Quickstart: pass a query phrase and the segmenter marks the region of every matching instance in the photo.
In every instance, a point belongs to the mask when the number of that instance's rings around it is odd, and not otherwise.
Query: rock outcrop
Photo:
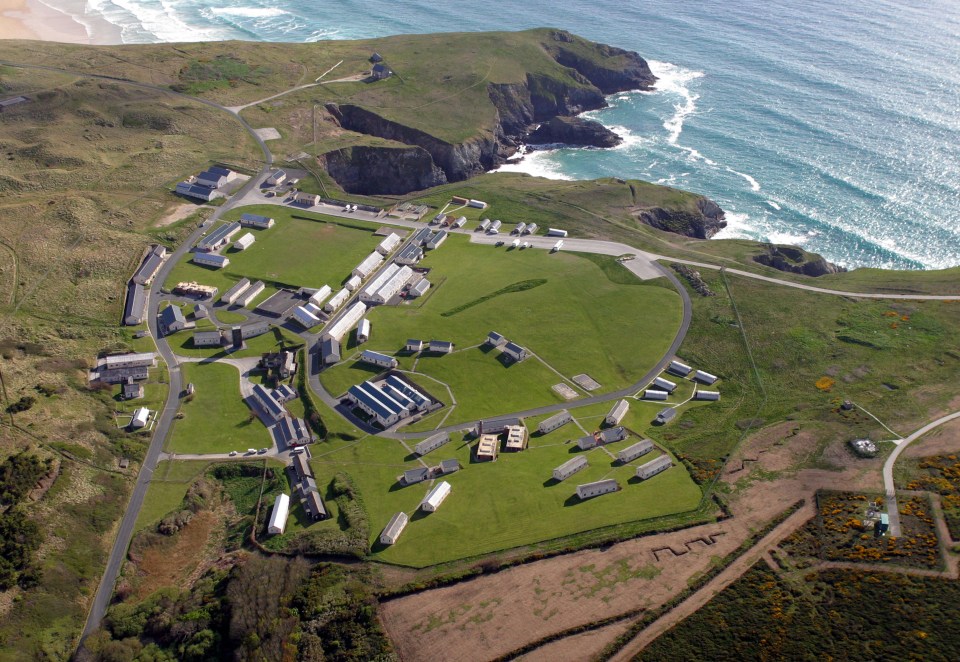
[[[614,147],[622,142],[621,138],[615,133],[596,121],[578,117],[555,117],[541,125],[527,137],[527,144],[552,144],[556,143],[574,146],[584,146],[604,148]]]
[[[328,172],[344,190],[350,193],[365,195],[398,195],[447,183],[445,174],[435,163],[427,151],[418,146],[392,148],[355,146],[329,152],[320,157]]]
[[[665,209],[660,206],[642,210],[637,213],[637,218],[648,225],[657,229],[695,238],[704,239],[712,238],[717,232],[726,227],[723,210],[713,201],[707,198],[699,197],[696,203],[696,210],[687,211],[675,209]]]
[[[801,274],[814,277],[830,274],[845,272],[846,268],[833,264],[818,254],[808,252],[795,246],[786,245],[768,244],[764,253],[754,256],[754,261],[764,265],[785,272]]]

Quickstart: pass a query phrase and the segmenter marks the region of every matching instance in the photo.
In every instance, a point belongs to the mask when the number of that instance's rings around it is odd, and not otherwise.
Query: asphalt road
[[[889,519],[889,535],[896,537],[901,536],[899,515],[893,472],[894,465],[898,457],[908,445],[931,430],[943,424],[960,417],[960,410],[935,420],[921,428],[899,442],[897,446],[885,462],[883,468],[883,475]]]
[[[179,408],[179,399],[184,387],[178,362],[168,343],[159,332],[157,316],[162,298],[161,288],[172,269],[207,229],[227,211],[235,206],[268,175],[274,158],[263,141],[246,121],[219,104],[175,93],[161,87],[123,80],[137,87],[160,91],[203,103],[228,113],[237,119],[257,142],[264,154],[264,164],[259,174],[253,177],[226,203],[216,209],[208,224],[197,228],[188,239],[172,252],[153,279],[148,295],[147,308],[147,320],[150,332],[155,341],[159,354],[167,364],[169,376],[169,391],[167,400],[159,417],[126,510],[122,519],[81,636],[81,642],[99,627],[112,598],[116,582],[134,532],[134,527],[175,416]],[[82,76],[119,80],[111,77],[77,74]],[[48,67],[32,66],[36,68],[64,71]]]

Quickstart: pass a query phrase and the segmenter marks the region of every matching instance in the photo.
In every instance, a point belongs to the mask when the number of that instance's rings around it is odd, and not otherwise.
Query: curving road
[[[894,465],[898,457],[909,444],[921,437],[931,430],[955,419],[960,418],[960,411],[944,416],[926,425],[900,441],[883,466],[883,475],[889,519],[889,532],[891,536],[897,537],[901,536],[898,506],[896,498],[896,492],[893,474]]]

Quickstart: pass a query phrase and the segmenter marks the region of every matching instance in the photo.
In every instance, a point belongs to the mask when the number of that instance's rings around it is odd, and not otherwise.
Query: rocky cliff
[[[350,193],[369,195],[398,195],[447,183],[445,173],[434,164],[430,154],[421,147],[413,146],[405,148],[370,147],[357,146],[329,152],[321,156],[321,163],[344,190]]]
[[[431,157],[432,165],[421,158],[411,160],[420,170],[386,186],[376,174],[366,175],[344,165],[343,156],[328,156],[327,161],[340,164],[329,172],[343,187],[348,187],[339,177],[349,174],[349,187],[358,193],[380,191],[386,187],[396,193],[405,193],[403,187],[417,181],[431,181],[436,178],[435,167],[440,169],[447,181],[460,181],[502,165],[513,154],[535,124],[549,121],[556,117],[569,117],[606,106],[605,95],[633,89],[648,89],[656,80],[646,63],[638,54],[608,46],[590,43],[563,31],[551,31],[540,46],[560,67],[554,72],[527,73],[522,83],[487,83],[487,96],[495,112],[495,121],[492,127],[478,130],[477,135],[461,143],[450,143],[426,132],[388,119],[369,108],[354,104],[327,103],[327,111],[345,129],[421,148]],[[570,140],[590,132],[589,142],[569,144],[595,144],[608,147],[614,142],[595,127],[588,131],[586,121],[567,125],[575,128],[566,132]],[[371,154],[365,152],[362,158],[369,159]]]
[[[622,142],[621,138],[615,133],[596,121],[578,117],[555,117],[541,125],[527,137],[527,144],[552,144],[556,143],[574,146],[586,146],[604,148],[614,147]]]
[[[696,210],[689,211],[656,207],[641,210],[637,214],[637,218],[643,222],[657,229],[695,238],[708,239],[712,237],[727,225],[724,219],[724,212],[717,204],[708,198],[700,197],[696,203]]]
[[[814,277],[829,274],[845,272],[845,268],[831,263],[818,254],[805,251],[795,246],[770,244],[766,246],[765,252],[752,258],[759,263],[786,272],[801,274]]]

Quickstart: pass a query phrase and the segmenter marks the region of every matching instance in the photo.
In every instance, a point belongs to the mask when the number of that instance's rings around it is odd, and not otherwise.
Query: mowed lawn
[[[531,351],[568,379],[585,372],[602,384],[600,394],[632,384],[664,355],[678,330],[682,313],[681,297],[672,290],[655,285],[614,283],[594,261],[569,253],[550,254],[541,250],[507,250],[469,244],[466,236],[452,236],[438,250],[430,252],[420,266],[429,268],[433,288],[422,301],[395,307],[378,306],[367,315],[372,323],[372,338],[363,347],[389,353],[400,351],[408,338],[452,340],[459,352],[442,357],[423,356],[414,369],[451,385],[459,405],[448,422],[452,423],[561,401],[549,387],[564,380],[533,358],[515,366],[501,360],[500,351],[481,346],[489,330],[496,330]],[[368,373],[349,363],[327,371],[321,380],[336,395]],[[526,283],[528,288],[483,298],[518,283]]]
[[[221,295],[241,278],[246,277],[253,281],[262,280],[270,286],[291,288],[308,287],[318,288],[327,283],[335,290],[349,277],[351,271],[383,239],[372,234],[380,225],[351,221],[347,224],[336,223],[332,218],[276,206],[252,206],[233,211],[226,217],[233,221],[243,213],[255,213],[275,218],[276,222],[272,229],[243,228],[234,238],[251,231],[256,238],[255,243],[243,252],[236,252],[230,247],[221,252],[230,259],[230,264],[223,269],[215,269],[190,263],[191,254],[187,254],[172,271],[165,285],[171,289],[177,282],[194,280],[203,284],[218,286]],[[305,220],[292,215],[317,218],[317,220]]]
[[[312,463],[319,482],[328,479],[340,469],[351,474],[361,490],[371,521],[371,542],[375,559],[420,567],[580,533],[596,528],[690,511],[698,506],[702,493],[681,464],[645,482],[635,479],[635,467],[660,455],[657,450],[625,466],[615,466],[611,457],[599,448],[586,453],[590,466],[562,483],[552,481],[551,470],[576,455],[567,441],[583,435],[574,425],[568,425],[552,434],[532,439],[529,450],[518,453],[501,453],[497,462],[472,463],[470,446],[459,437],[425,457],[429,465],[455,456],[465,468],[444,478],[453,486],[450,495],[435,513],[426,514],[416,509],[431,485],[424,483],[400,488],[395,479],[404,469],[418,466],[397,441],[370,437],[341,450],[315,458]],[[623,489],[581,503],[575,496],[576,484],[615,477]],[[377,543],[378,536],[391,516],[401,509],[412,518],[397,544],[384,548]],[[613,453],[637,441],[633,438],[607,447]]]
[[[196,390],[191,401],[182,403],[180,410],[184,418],[176,420],[165,450],[174,453],[224,453],[234,450],[242,452],[249,448],[259,448],[270,445],[272,437],[257,417],[251,420],[251,411],[241,398],[239,387],[239,371],[231,365],[214,363],[186,363],[181,365],[184,383],[194,383]]]

